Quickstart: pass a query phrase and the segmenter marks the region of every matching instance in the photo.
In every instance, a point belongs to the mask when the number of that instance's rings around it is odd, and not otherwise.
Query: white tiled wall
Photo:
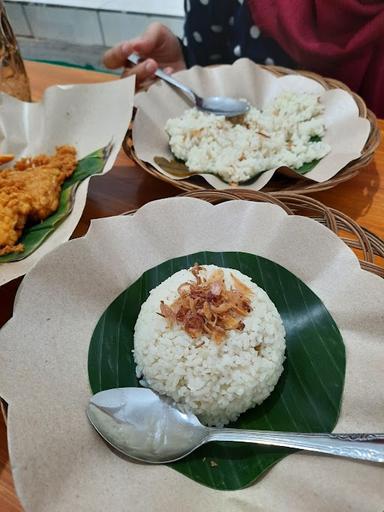
[[[24,12],[23,6],[21,4],[6,2],[6,9],[8,17],[11,21],[14,32],[19,35],[28,37],[32,36],[31,30]]]
[[[140,13],[149,14],[155,14],[165,16],[183,16],[184,12],[183,10],[184,0],[8,0],[8,3],[13,3],[36,4],[34,5],[44,4],[67,7],[76,7],[88,9],[114,11]]]
[[[112,46],[124,39],[130,39],[143,32],[145,29],[155,18],[151,16],[123,13],[108,12],[100,12],[100,19],[106,46]],[[183,18],[156,18],[156,19],[167,25],[175,34],[180,36],[182,34],[183,26]]]
[[[14,0],[7,0],[5,4],[8,15],[16,35],[44,39],[53,39],[78,44],[111,46],[124,39],[132,38],[139,34],[153,21],[158,21],[168,26],[176,35],[181,36],[183,29],[183,0],[47,0],[43,2],[56,5],[41,5],[43,1],[37,0],[26,2]],[[123,12],[113,11],[119,7]],[[78,4],[81,8],[72,7]]]
[[[90,45],[94,44],[101,45],[103,44],[97,13],[96,11],[80,9],[71,9],[56,7],[26,5],[25,11],[30,24],[33,35],[37,38],[52,39]]]

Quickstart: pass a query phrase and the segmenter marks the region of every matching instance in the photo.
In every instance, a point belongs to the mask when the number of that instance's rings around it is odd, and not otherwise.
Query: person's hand
[[[168,74],[186,68],[180,43],[176,36],[165,26],[159,23],[152,23],[142,35],[129,41],[125,41],[104,53],[103,64],[110,69],[125,68],[122,75],[123,77],[136,74],[136,89],[145,88],[155,79],[154,74],[158,67],[165,69]],[[137,65],[133,66],[127,61],[127,57],[133,52],[137,53],[143,60]]]

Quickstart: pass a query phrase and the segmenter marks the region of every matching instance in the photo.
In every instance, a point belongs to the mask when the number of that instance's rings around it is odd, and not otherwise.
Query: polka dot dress
[[[261,64],[273,64],[290,67],[295,67],[294,62],[279,46],[274,40],[264,35],[253,20],[246,0],[185,0],[185,6],[186,18],[182,43],[186,62],[189,67],[196,64],[204,66],[209,64],[230,63],[242,57],[247,57]]]

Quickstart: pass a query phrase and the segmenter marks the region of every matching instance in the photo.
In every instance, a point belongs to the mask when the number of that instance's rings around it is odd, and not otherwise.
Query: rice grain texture
[[[283,166],[298,169],[305,164],[323,158],[331,149],[328,143],[323,139],[326,133],[324,118],[324,106],[320,101],[318,95],[307,93],[284,92],[262,110],[252,107],[240,123],[234,123],[224,117],[199,111],[195,108],[186,110],[181,116],[167,121],[165,129],[169,137],[170,148],[175,157],[183,161],[191,172],[215,174],[228,183],[242,183],[265,171]]]
[[[178,296],[178,288],[181,284],[195,279],[190,269],[177,272],[153,289],[142,307],[136,323],[134,337],[134,354],[137,377],[142,379],[141,383],[164,395],[168,396],[197,415],[203,424],[208,425],[222,426],[237,419],[241,413],[263,402],[272,392],[283,370],[285,346],[285,332],[281,318],[276,308],[264,290],[253,283],[249,277],[234,269],[224,268],[225,285],[230,288],[232,284],[231,273],[252,290],[251,302],[252,310],[243,320],[246,327],[241,331],[230,330],[224,340],[218,344],[204,335],[196,339],[191,338],[178,324],[168,328],[167,320],[158,314],[161,300],[170,305]],[[202,275],[208,275],[218,267],[213,265],[203,265]]]

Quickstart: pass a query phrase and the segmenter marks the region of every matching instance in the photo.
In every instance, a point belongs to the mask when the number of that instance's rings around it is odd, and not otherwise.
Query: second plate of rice
[[[177,73],[177,78],[203,96],[220,95],[246,99],[252,108],[244,118],[230,121],[223,118],[203,114],[193,109],[183,96],[164,83],[157,83],[135,97],[137,110],[133,125],[131,142],[127,139],[126,150],[146,171],[185,190],[208,188],[225,189],[232,186],[239,186],[248,190],[305,189],[326,189],[350,176],[353,171],[370,160],[379,140],[379,134],[374,115],[367,110],[362,100],[341,83],[325,79],[315,74],[258,65],[246,59],[239,59],[232,65],[223,65],[212,68],[195,67]]]

